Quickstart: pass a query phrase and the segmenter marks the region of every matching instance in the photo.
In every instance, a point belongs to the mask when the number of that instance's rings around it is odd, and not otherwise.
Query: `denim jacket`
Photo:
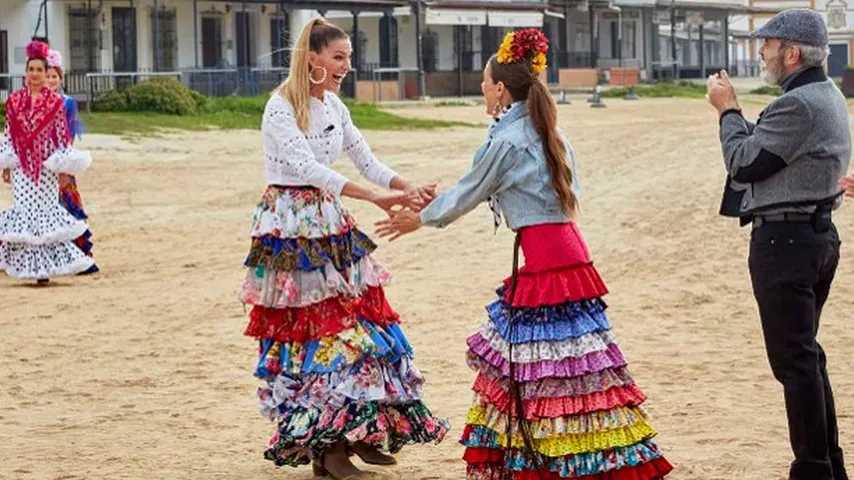
[[[489,130],[487,140],[476,152],[470,171],[451,188],[438,196],[421,212],[421,224],[442,228],[469,212],[479,204],[491,198],[493,209],[497,215],[503,215],[509,228],[515,230],[530,225],[568,222],[569,218],[562,212],[558,196],[552,185],[541,138],[534,128],[525,102],[516,102]],[[564,140],[573,175],[573,191],[577,192],[574,152],[570,144]]]

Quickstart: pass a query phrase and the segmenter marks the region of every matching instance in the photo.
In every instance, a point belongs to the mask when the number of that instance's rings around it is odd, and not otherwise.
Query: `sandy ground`
[[[258,415],[251,372],[256,344],[241,334],[247,318],[237,296],[248,239],[249,215],[264,185],[258,131],[194,133],[133,140],[89,134],[82,143],[97,158],[93,168],[78,179],[95,234],[95,252],[103,273],[89,278],[59,279],[46,289],[0,277],[0,479],[310,479],[308,468],[278,470],[260,457],[272,426]],[[559,121],[577,149],[583,190],[582,228],[609,289],[610,316],[633,373],[647,393],[661,447],[677,467],[673,480],[784,480],[790,456],[781,390],[768,370],[746,266],[748,231],[716,214],[723,179],[716,120],[702,100],[644,100],[639,102],[609,101],[608,109],[594,110],[581,101],[561,108]],[[453,422],[453,431],[443,445],[404,449],[398,466],[386,471],[397,479],[463,479],[462,449],[456,442],[469,401],[472,376],[464,363],[464,337],[485,318],[482,307],[491,300],[493,287],[511,268],[512,235],[505,229],[493,236],[489,211],[483,206],[445,231],[426,229],[393,244],[382,243],[377,255],[397,276],[388,295],[402,315],[428,382],[426,394],[430,407]],[[466,169],[485,131],[477,127],[430,132],[367,132],[377,155],[411,179],[451,185]],[[836,391],[844,447],[854,448],[854,334],[849,327],[854,306],[854,270],[846,243],[838,277],[824,315],[822,334]],[[400,114],[484,122],[479,107],[435,107],[397,110]],[[348,202],[365,230],[382,215],[373,207]],[[854,237],[851,207],[838,212],[837,221],[844,241]],[[0,189],[0,206],[9,204],[9,188]],[[745,104],[752,116],[762,107],[759,100]],[[355,170],[345,160],[340,169],[351,176]]]

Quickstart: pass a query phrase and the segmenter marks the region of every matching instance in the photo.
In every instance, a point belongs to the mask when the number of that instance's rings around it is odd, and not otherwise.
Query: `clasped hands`
[[[388,238],[391,242],[422,227],[419,212],[429,204],[436,196],[437,184],[430,184],[419,187],[412,187],[403,191],[377,197],[373,203],[384,210],[388,214],[388,218],[375,223],[377,235],[381,238]]]

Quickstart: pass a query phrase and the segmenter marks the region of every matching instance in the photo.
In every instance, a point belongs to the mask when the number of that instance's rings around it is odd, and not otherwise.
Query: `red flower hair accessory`
[[[26,48],[27,59],[30,60],[35,59],[39,59],[46,60],[48,56],[49,52],[49,47],[46,43],[36,40],[29,43]]]
[[[535,28],[529,28],[506,34],[497,53],[497,59],[500,64],[516,63],[527,60],[531,62],[532,73],[539,74],[546,69],[547,65],[546,53],[548,52],[549,45],[548,40],[544,33],[540,30]]]

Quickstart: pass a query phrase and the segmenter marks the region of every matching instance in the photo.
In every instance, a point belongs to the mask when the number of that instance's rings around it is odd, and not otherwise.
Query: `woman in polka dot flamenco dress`
[[[74,217],[59,202],[59,179],[61,175],[76,174],[86,169],[92,160],[87,153],[75,150],[71,146],[71,140],[62,96],[48,89],[46,81],[48,46],[35,40],[27,46],[27,76],[26,87],[10,95],[6,102],[6,132],[0,139],[0,169],[10,169],[14,201],[13,207],[0,213],[0,268],[14,278],[37,280],[39,284],[47,283],[51,277],[76,274],[91,268],[94,262],[75,245],[74,240],[89,229],[85,222]]]

